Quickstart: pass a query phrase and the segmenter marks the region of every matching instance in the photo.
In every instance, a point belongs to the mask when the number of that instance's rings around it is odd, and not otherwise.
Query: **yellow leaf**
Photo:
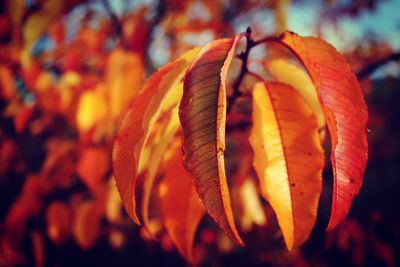
[[[291,86],[299,92],[303,97],[308,105],[311,109],[317,120],[318,128],[321,130],[325,128],[325,118],[320,103],[318,99],[317,90],[313,83],[311,79],[305,70],[298,66],[284,59],[272,59],[265,63],[267,68],[269,72],[277,81],[287,84]]]
[[[107,90],[110,100],[110,106],[112,118],[116,119],[120,117],[121,113],[125,111],[129,103],[142,87],[145,73],[145,69],[140,56],[135,53],[127,51],[121,48],[116,48],[110,55],[107,62],[106,71],[106,76]]]
[[[89,90],[84,92],[81,96],[79,101],[77,110],[76,115],[76,120],[78,128],[81,132],[85,132],[91,129],[95,126],[100,122],[106,118],[108,112],[108,108],[107,103],[105,99],[104,93],[104,89],[102,85],[98,85],[98,87],[94,90]]]
[[[318,204],[322,183],[321,179],[324,160],[324,156],[318,135],[317,124],[311,110],[307,105],[301,95],[289,86],[281,83],[257,83],[253,90],[253,127],[251,132],[250,141],[254,151],[254,165],[259,178],[263,195],[270,203],[276,214],[286,245],[289,250],[303,243],[308,237],[315,222]]]
[[[263,209],[256,186],[255,182],[249,178],[248,178],[240,185],[239,190],[240,199],[242,203],[243,207],[243,214],[241,219],[241,223],[243,230],[248,231],[250,230],[253,224],[262,225],[266,224],[267,220],[266,216]]]

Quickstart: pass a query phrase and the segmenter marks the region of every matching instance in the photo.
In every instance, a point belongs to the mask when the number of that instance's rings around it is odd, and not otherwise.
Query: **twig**
[[[155,9],[155,14],[149,24],[149,28],[148,37],[146,41],[147,43],[146,48],[147,46],[146,56],[149,60],[146,60],[146,67],[149,73],[153,73],[156,69],[156,68],[153,64],[153,63],[150,59],[150,53],[152,53],[150,46],[153,40],[154,36],[154,29],[155,31],[157,25],[161,22],[167,11],[167,6],[165,2],[165,0],[159,0]]]
[[[110,18],[114,29],[117,36],[121,36],[122,32],[122,27],[118,17],[115,14],[112,10],[110,5],[108,1],[109,0],[102,0],[103,5],[106,11]]]
[[[237,98],[241,96],[242,94],[239,89],[242,82],[245,76],[246,75],[250,75],[254,77],[260,81],[265,81],[262,77],[256,73],[249,71],[248,66],[248,59],[250,52],[250,50],[254,47],[267,42],[275,42],[279,39],[274,36],[268,36],[259,40],[254,41],[251,37],[252,29],[248,27],[245,35],[247,42],[245,51],[244,51],[235,57],[239,59],[243,62],[242,63],[241,69],[237,79],[233,85],[233,94],[227,99],[228,105],[227,110],[227,114],[229,114]]]
[[[396,52],[396,53],[390,55],[384,58],[373,63],[368,65],[358,72],[357,73],[356,75],[359,80],[361,80],[367,77],[377,70],[377,69],[386,64],[392,61],[395,61],[400,60],[400,52]]]
[[[252,32],[250,27],[248,27],[246,31],[246,35],[245,35],[247,42],[245,51],[244,51],[237,56],[242,62],[242,64],[240,72],[238,77],[234,83],[232,89],[233,87],[233,94],[227,100],[227,114],[229,114],[237,98],[241,96],[242,94],[239,90],[241,84],[245,76],[248,71],[247,63],[249,54],[251,49],[254,45],[254,41],[251,38],[251,32]]]

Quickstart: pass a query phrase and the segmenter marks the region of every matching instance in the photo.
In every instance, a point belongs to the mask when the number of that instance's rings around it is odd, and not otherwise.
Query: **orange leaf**
[[[178,108],[177,105],[169,112],[164,112],[159,121],[157,121],[157,127],[151,132],[143,150],[144,153],[145,151],[148,155],[145,162],[148,166],[139,166],[139,170],[145,169],[142,196],[142,217],[143,223],[151,235],[155,235],[154,227],[150,227],[149,214],[149,205],[154,181],[159,171],[159,167],[166,152],[179,128]],[[179,83],[178,89],[182,92],[182,83]],[[156,137],[152,134],[156,131]],[[163,121],[167,119],[167,122]]]
[[[281,83],[257,83],[253,90],[253,126],[250,138],[254,151],[254,165],[259,178],[263,195],[268,200],[275,212],[287,247],[290,250],[304,242],[308,237],[314,225],[316,217],[319,197],[322,184],[322,172],[324,160],[324,155],[319,138],[316,120],[311,110],[299,93],[289,86]]]
[[[334,183],[331,216],[328,229],[333,229],[339,222],[343,220],[349,211],[352,200],[359,191],[362,184],[368,153],[368,147],[366,135],[366,126],[368,117],[367,108],[358,82],[349,65],[341,55],[331,46],[320,39],[309,37],[301,37],[292,33],[286,32],[279,37],[279,41],[293,51],[304,65],[315,84],[331,136],[332,149],[331,158],[334,176]]]
[[[159,194],[161,202],[162,213],[165,225],[169,235],[183,257],[190,262],[192,261],[193,257],[192,248],[196,230],[204,213],[204,209],[198,198],[197,194],[194,187],[191,175],[184,169],[182,159],[181,152],[179,147],[177,144],[174,154],[167,164],[164,177],[159,186]]]
[[[108,115],[108,108],[106,100],[104,87],[101,83],[93,90],[88,90],[82,93],[79,99],[76,114],[76,121],[78,128],[81,133],[87,132],[95,127],[95,126],[104,122]]]
[[[100,187],[104,178],[104,176],[109,169],[109,157],[107,151],[102,148],[86,148],[81,152],[77,166],[77,172],[85,184],[92,193],[96,193]]]
[[[184,135],[183,146],[185,153],[185,167],[192,173],[196,189],[208,212],[217,223],[227,234],[232,240],[241,245],[243,243],[236,229],[234,221],[228,187],[226,179],[224,163],[226,107],[226,87],[225,82],[228,69],[233,56],[235,47],[239,39],[239,35],[232,39],[223,39],[215,41],[204,47],[188,69],[184,81],[184,91],[180,107],[179,115]]]
[[[125,111],[129,103],[132,99],[140,90],[143,82],[145,71],[141,58],[139,54],[127,51],[121,48],[116,48],[110,55],[107,61],[106,73],[107,89],[108,95],[109,93],[111,114],[114,119],[120,117],[121,112]]]
[[[295,89],[302,95],[306,102],[313,112],[315,117],[316,117],[318,126],[321,133],[324,137],[323,131],[325,128],[325,119],[320,102],[319,103],[317,92],[315,86],[306,71],[300,66],[298,66],[291,62],[287,60],[279,58],[280,59],[276,59],[268,60],[265,64],[268,71],[277,81],[287,84],[291,86]]]
[[[95,244],[99,237],[101,232],[101,211],[98,206],[98,203],[93,200],[82,202],[77,207],[75,213],[73,217],[72,226],[72,234],[75,240],[79,246],[83,249],[89,249]]]
[[[117,187],[120,193],[125,209],[134,222],[140,224],[136,211],[135,188],[136,181],[139,173],[139,166],[141,160],[144,145],[155,122],[163,109],[174,105],[169,102],[178,102],[180,98],[179,86],[177,86],[189,64],[197,53],[199,49],[193,49],[171,63],[163,67],[153,74],[145,84],[140,94],[134,98],[123,119],[113,148],[113,166]]]

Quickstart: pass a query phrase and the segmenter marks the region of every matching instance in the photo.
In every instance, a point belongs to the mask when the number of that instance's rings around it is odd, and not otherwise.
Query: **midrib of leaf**
[[[287,187],[289,189],[290,197],[290,204],[291,216],[292,216],[291,220],[293,224],[292,231],[293,239],[292,244],[292,246],[294,242],[295,226],[293,203],[292,204],[293,196],[292,191],[290,185],[289,176],[290,178],[290,173],[288,165],[287,154],[285,147],[284,139],[282,134],[281,125],[278,114],[276,109],[274,100],[271,95],[270,88],[268,88],[264,84],[264,87],[266,90],[272,106],[273,112],[278,130],[280,141],[283,157],[284,155],[284,163],[286,171],[286,175]],[[269,178],[272,179],[274,178]]]

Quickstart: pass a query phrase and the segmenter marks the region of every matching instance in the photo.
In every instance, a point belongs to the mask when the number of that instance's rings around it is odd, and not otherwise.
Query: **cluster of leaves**
[[[117,185],[126,210],[132,219],[139,224],[136,205],[137,187],[141,192],[141,219],[151,234],[156,235],[157,231],[150,223],[149,202],[156,177],[163,177],[158,186],[162,217],[168,232],[181,253],[186,259],[191,260],[191,249],[196,229],[205,210],[236,244],[243,245],[235,224],[225,169],[225,127],[240,115],[231,112],[237,98],[241,96],[251,103],[251,118],[247,118],[252,124],[249,139],[254,155],[248,150],[241,151],[242,158],[251,157],[258,177],[262,194],[275,211],[288,250],[303,243],[310,234],[315,222],[319,197],[321,191],[324,156],[321,144],[324,140],[325,120],[329,130],[332,148],[331,157],[334,176],[334,184],[331,216],[328,229],[333,229],[348,213],[352,200],[360,188],[367,158],[366,124],[367,110],[357,79],[344,59],[334,48],[318,38],[304,37],[288,32],[276,37],[269,37],[256,41],[251,39],[251,29],[233,38],[216,40],[200,49],[191,50],[159,70],[149,78],[139,95],[133,101],[122,122],[113,150],[113,162]],[[302,63],[304,70],[286,58],[266,61],[266,69],[276,81],[271,82],[248,70],[247,62],[251,49],[267,42],[275,42],[289,49]],[[246,50],[236,56],[243,62],[238,77],[229,84],[228,73],[232,61],[236,54],[236,47],[242,36],[247,38]],[[242,184],[251,178],[251,167],[243,172]],[[246,75],[258,78],[258,82],[241,83]],[[177,144],[182,137],[182,152]],[[183,163],[179,159],[183,153]],[[227,93],[230,86],[232,94]]]
[[[286,27],[285,8],[291,1],[186,1],[162,0],[129,7],[130,1],[124,1],[124,12],[113,11],[114,1],[7,0],[0,3],[0,196],[0,266],[32,264],[39,266],[52,264],[68,265],[68,258],[55,259],[53,251],[66,251],[63,255],[69,255],[71,246],[86,251],[98,251],[96,245],[107,243],[114,251],[129,250],[129,254],[140,253],[128,244],[138,233],[122,209],[122,203],[112,176],[111,153],[116,132],[120,126],[114,149],[116,178],[125,207],[132,220],[145,224],[140,230],[142,239],[157,238],[165,251],[173,251],[172,242],[187,260],[199,263],[214,260],[235,249],[225,234],[216,230],[205,214],[209,214],[237,244],[243,238],[249,249],[237,250],[257,262],[304,262],[306,256],[296,250],[288,256],[282,249],[282,240],[294,249],[307,239],[314,224],[320,194],[324,144],[326,155],[330,149],[325,129],[327,123],[332,143],[332,166],[336,176],[338,202],[333,209],[331,228],[345,216],[353,196],[360,187],[366,147],[360,149],[360,161],[351,169],[346,168],[348,154],[354,160],[349,143],[363,146],[365,130],[364,107],[357,84],[347,65],[334,49],[318,39],[288,34],[255,42],[248,33],[212,42],[222,36],[233,36],[239,25],[252,25],[256,36],[270,31],[282,32]],[[371,233],[371,227],[350,220],[328,234],[328,241],[318,249],[351,253],[351,263],[360,264],[376,253],[390,266],[394,256],[387,244]],[[372,43],[369,51],[364,47],[346,57],[355,70],[393,52],[386,44]],[[396,115],[390,110],[379,116],[377,110],[383,107],[375,105],[372,114],[373,130],[382,127],[385,115],[395,121]],[[265,9],[273,11],[277,27],[256,22],[254,14]],[[379,158],[391,142],[374,131],[372,145]],[[168,61],[172,62],[160,69],[143,85],[144,77]],[[342,15],[341,6],[328,17],[336,19]],[[364,92],[373,85],[365,80]],[[273,211],[260,196],[259,192],[273,207]],[[182,164],[181,138],[185,156]],[[349,133],[357,142],[348,142]],[[339,88],[332,98],[331,88]],[[130,106],[120,127],[122,115]],[[275,216],[281,229],[276,229]],[[347,200],[344,191],[352,194]],[[188,50],[207,43],[205,47]],[[192,249],[195,234],[197,242]],[[348,246],[356,241],[357,247]],[[344,144],[346,153],[339,147]]]

